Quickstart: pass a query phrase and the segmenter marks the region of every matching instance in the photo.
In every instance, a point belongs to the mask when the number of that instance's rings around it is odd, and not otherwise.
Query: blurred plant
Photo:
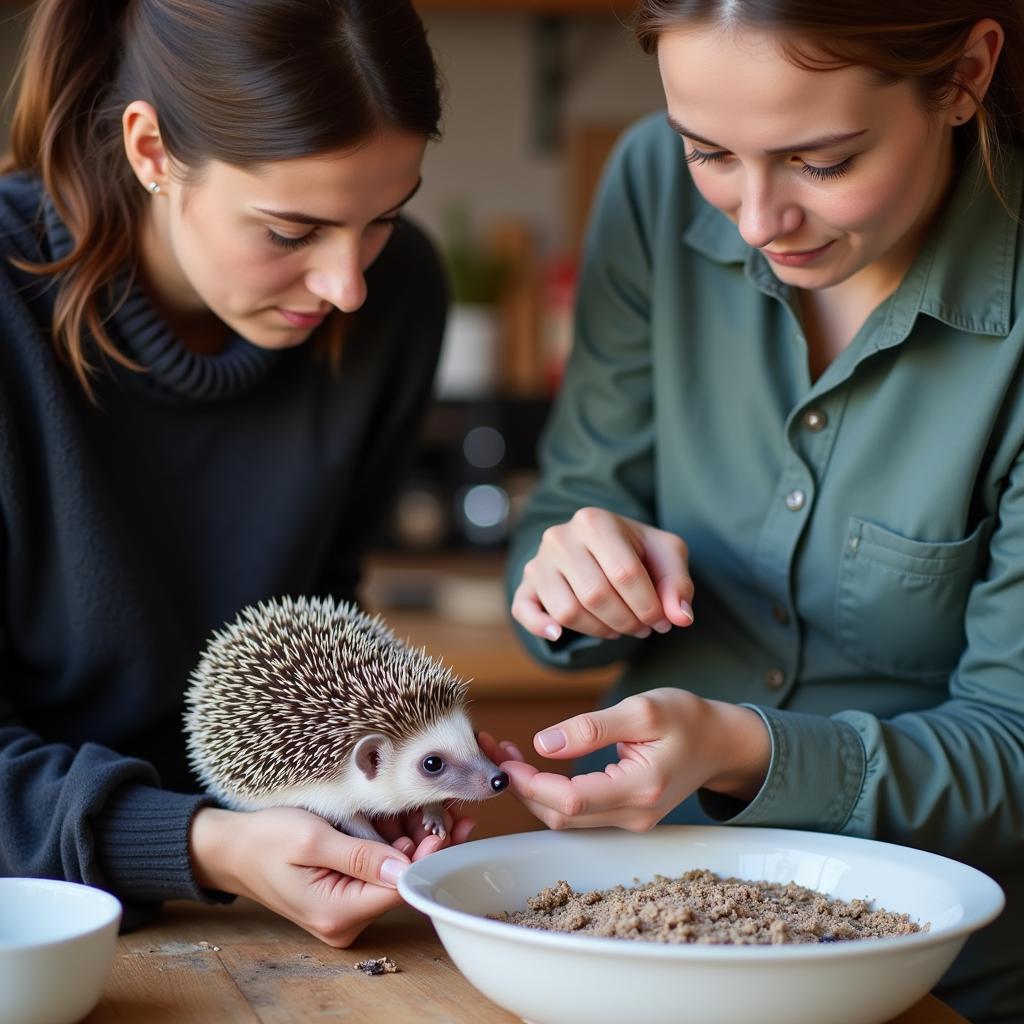
[[[443,234],[442,245],[454,303],[495,305],[512,270],[500,256],[487,248],[474,231],[468,207],[463,203],[452,203],[443,214]]]

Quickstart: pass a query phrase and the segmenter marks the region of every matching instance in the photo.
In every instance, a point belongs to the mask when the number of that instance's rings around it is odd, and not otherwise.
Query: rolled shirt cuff
[[[859,734],[853,726],[830,718],[744,704],[760,715],[768,728],[771,739],[771,756],[768,772],[759,792],[748,803],[705,790],[699,791],[699,801],[705,813],[722,824],[781,827],[835,833],[841,832],[851,816],[862,791],[867,767],[867,757]]]

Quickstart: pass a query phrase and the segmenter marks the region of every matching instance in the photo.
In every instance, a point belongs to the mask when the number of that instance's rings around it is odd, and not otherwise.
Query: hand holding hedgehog
[[[480,751],[466,712],[466,684],[424,652],[404,646],[380,620],[329,598],[287,598],[244,609],[233,623],[212,637],[191,677],[185,720],[190,761],[201,780],[226,806],[240,811],[287,806],[310,810],[352,836],[383,841],[369,818],[423,808],[424,827],[444,838],[444,801],[485,799],[506,789],[509,778]]]

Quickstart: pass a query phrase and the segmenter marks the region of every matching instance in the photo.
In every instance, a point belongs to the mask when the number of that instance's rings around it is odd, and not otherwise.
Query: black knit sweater
[[[141,374],[110,363],[96,379],[97,405],[92,405],[50,341],[55,289],[52,282],[13,268],[9,258],[51,259],[69,252],[71,241],[36,180],[23,174],[0,178],[0,874],[62,878],[102,886],[122,899],[127,927],[150,917],[164,898],[207,898],[193,878],[186,845],[190,818],[205,801],[186,763],[182,728],[183,690],[205,639],[246,604],[281,594],[354,596],[360,558],[406,465],[427,402],[443,329],[446,285],[434,250],[418,229],[403,221],[367,275],[368,299],[347,338],[340,374],[333,375],[308,344],[277,353],[259,349],[237,336],[216,357],[194,355],[173,336],[138,287],[111,319],[109,332],[125,353],[148,369]]]

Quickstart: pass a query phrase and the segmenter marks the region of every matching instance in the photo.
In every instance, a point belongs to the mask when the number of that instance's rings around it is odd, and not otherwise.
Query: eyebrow
[[[783,155],[789,153],[808,152],[828,148],[849,141],[866,133],[868,128],[846,133],[835,133],[822,136],[791,145],[769,149],[765,151],[767,155]],[[719,145],[697,134],[680,123],[671,114],[666,117],[670,127],[681,136],[715,149],[725,149]]]
[[[323,226],[345,227],[345,222],[316,216],[297,211],[281,211],[258,207],[252,207],[257,211],[271,216],[278,219],[299,224]],[[375,219],[386,216],[390,213],[398,210],[413,198],[422,184],[422,178],[420,178],[414,187],[404,198]]]

